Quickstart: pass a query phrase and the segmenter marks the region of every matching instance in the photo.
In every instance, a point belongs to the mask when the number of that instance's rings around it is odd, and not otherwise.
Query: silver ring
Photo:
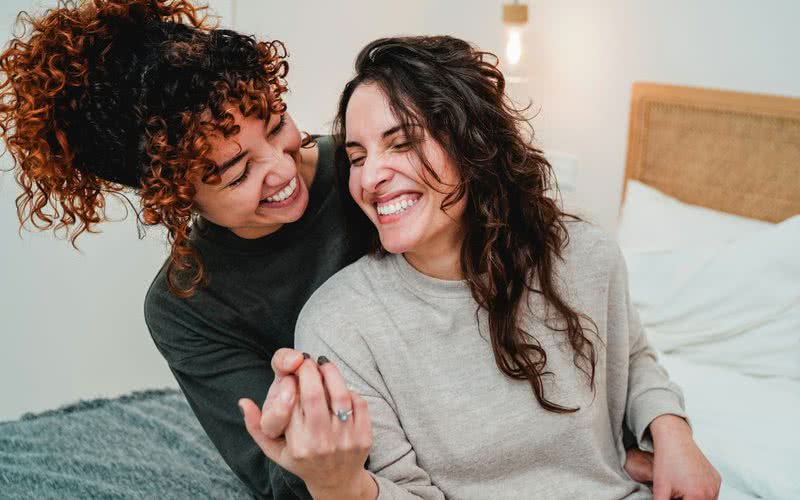
[[[346,422],[351,415],[353,414],[353,410],[351,409],[349,410],[340,410],[336,411],[336,414],[335,414],[339,421],[344,422]]]

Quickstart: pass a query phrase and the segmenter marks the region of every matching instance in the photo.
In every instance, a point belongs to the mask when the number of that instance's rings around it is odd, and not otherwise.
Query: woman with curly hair
[[[302,136],[282,101],[288,68],[283,45],[207,26],[201,9],[183,0],[95,0],[86,2],[63,1],[40,16],[20,15],[27,32],[13,39],[0,57],[0,132],[15,163],[16,179],[23,190],[16,203],[21,224],[66,231],[71,242],[103,221],[108,198],[132,190],[141,201],[141,221],[166,227],[172,252],[151,285],[144,305],[148,328],[204,429],[231,468],[259,497],[308,498],[304,483],[268,461],[248,436],[235,403],[240,397],[276,399],[294,393],[293,377],[275,378],[269,363],[277,349],[292,346],[296,316],[309,295],[330,276],[362,253],[344,237],[342,204],[335,189],[332,138]],[[286,351],[273,362],[278,374],[295,368],[303,359],[301,354]],[[273,406],[279,416],[283,407]]]
[[[504,78],[492,57],[451,36],[379,39],[363,49],[356,60],[356,75],[343,90],[336,121],[338,141],[345,147],[350,166],[341,176],[360,211],[361,239],[371,242],[369,254],[336,274],[314,293],[299,316],[296,332],[296,348],[322,355],[317,364],[307,359],[298,370],[300,394],[282,444],[261,441],[258,408],[251,402],[241,401],[249,431],[268,456],[306,480],[314,498],[384,499],[657,498],[714,499],[719,492],[720,477],[692,440],[679,388],[672,384],[648,343],[629,297],[625,263],[615,240],[589,224],[562,212],[549,193],[552,169],[542,154],[520,132],[525,121],[504,96]],[[654,451],[653,493],[626,473],[623,431],[626,424],[641,447]],[[318,473],[336,463],[336,474],[325,478]]]

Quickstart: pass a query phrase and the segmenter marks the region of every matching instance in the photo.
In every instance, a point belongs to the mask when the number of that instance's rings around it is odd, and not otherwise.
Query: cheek
[[[362,204],[361,187],[361,176],[360,169],[351,169],[350,172],[348,184],[349,191],[351,196],[358,204]]]
[[[252,210],[253,206],[258,203],[260,193],[260,189],[258,185],[254,184],[250,186],[241,185],[235,190],[230,190],[227,188],[217,192],[209,190],[200,195],[196,195],[194,199],[195,206],[201,215],[212,217],[218,219],[224,219],[231,216],[237,216],[244,212]]]
[[[287,149],[294,150],[299,150],[302,143],[302,135],[292,121],[290,126],[286,132],[290,138],[286,147]]]

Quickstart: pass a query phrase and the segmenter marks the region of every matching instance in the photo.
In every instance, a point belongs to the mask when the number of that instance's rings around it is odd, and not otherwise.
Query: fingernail
[[[321,366],[329,362],[331,361],[326,357],[324,356],[319,356],[317,363]]]
[[[309,354],[305,352],[303,352],[303,356],[306,360],[311,358],[310,354]]]

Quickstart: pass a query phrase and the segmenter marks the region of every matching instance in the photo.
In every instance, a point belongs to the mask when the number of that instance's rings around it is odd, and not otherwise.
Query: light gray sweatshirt
[[[511,380],[495,364],[484,310],[478,312],[466,282],[436,280],[417,271],[401,256],[365,257],[336,274],[315,292],[300,314],[296,329],[296,348],[327,357],[339,367],[349,387],[368,401],[374,436],[368,467],[379,484],[379,499],[509,499],[552,498],[635,499],[652,497],[647,487],[631,480],[623,468],[625,453],[622,438],[624,420],[635,434],[640,448],[653,450],[646,428],[655,417],[668,413],[685,417],[682,395],[659,364],[645,336],[629,297],[626,267],[621,252],[613,239],[585,222],[569,222],[569,243],[556,269],[561,292],[576,310],[586,314],[596,323],[602,343],[593,338],[598,354],[595,395],[586,376],[575,367],[572,349],[563,334],[544,326],[545,308],[541,295],[528,295],[529,310],[523,307],[521,326],[541,343],[547,354],[547,370],[555,374],[544,378],[545,396],[551,401],[581,410],[570,415],[547,412],[538,403],[527,381]]]

